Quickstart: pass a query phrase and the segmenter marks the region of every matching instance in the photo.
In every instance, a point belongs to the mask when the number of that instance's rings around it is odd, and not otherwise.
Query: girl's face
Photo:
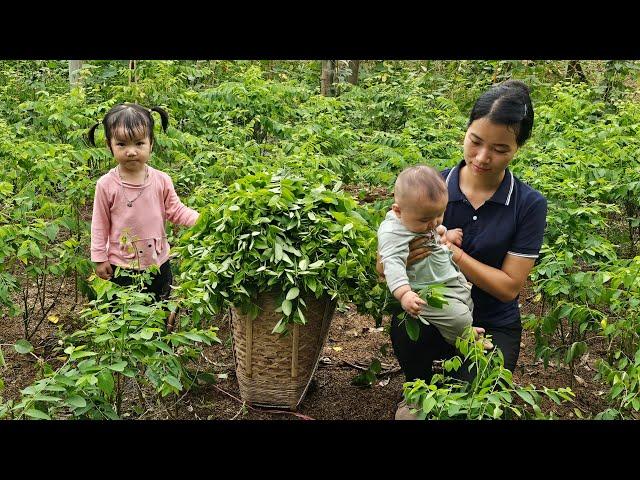
[[[509,164],[518,149],[515,132],[505,125],[496,124],[485,118],[481,118],[472,122],[467,130],[464,141],[464,159],[467,166],[474,176],[491,177],[499,177]]]
[[[115,134],[111,139],[111,149],[114,156],[121,168],[130,173],[135,173],[143,170],[150,157],[152,144],[151,145],[149,136],[141,132],[141,134],[136,134],[131,137]]]

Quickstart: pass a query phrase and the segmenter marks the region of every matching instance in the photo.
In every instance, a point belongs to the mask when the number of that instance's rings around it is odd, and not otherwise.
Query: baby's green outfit
[[[391,292],[404,285],[410,285],[413,291],[417,292],[426,286],[441,283],[445,285],[444,296],[448,303],[441,308],[424,305],[421,314],[422,319],[436,327],[448,343],[455,345],[456,338],[461,335],[465,328],[472,324],[473,303],[470,295],[471,288],[466,279],[452,259],[452,252],[445,246],[440,243],[438,234],[433,229],[421,235],[407,229],[393,211],[389,211],[378,229],[378,246],[387,284]],[[406,268],[406,262],[409,252],[409,242],[417,237],[425,237],[427,241],[426,245],[432,249],[432,254]]]

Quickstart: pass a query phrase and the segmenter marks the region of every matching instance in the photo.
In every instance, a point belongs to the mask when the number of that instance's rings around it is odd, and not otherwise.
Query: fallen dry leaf
[[[338,346],[334,346],[332,347],[331,347],[334,351],[338,352],[342,350],[342,347]]]
[[[47,318],[49,322],[54,323],[52,324],[57,324],[59,321],[59,317],[56,315],[49,315]]]
[[[574,377],[580,385],[585,385],[586,383],[584,379],[583,379],[579,376],[574,374]]]
[[[387,377],[379,382],[378,385],[382,387],[386,386],[390,381],[390,377]]]

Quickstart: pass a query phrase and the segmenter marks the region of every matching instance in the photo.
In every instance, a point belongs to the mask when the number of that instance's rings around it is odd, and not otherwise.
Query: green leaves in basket
[[[204,208],[196,225],[180,238],[176,248],[182,257],[179,292],[194,310],[215,315],[234,305],[252,318],[259,313],[255,303],[260,293],[271,292],[276,295],[277,311],[284,317],[274,327],[273,332],[284,333],[287,325],[306,323],[306,306],[303,299],[307,296],[337,298],[343,301],[351,301],[373,312],[379,299],[384,297],[384,291],[377,287],[375,268],[376,237],[375,230],[361,215],[362,210],[353,198],[328,180],[313,172],[301,176],[279,171],[247,176],[230,185],[228,191],[215,198],[208,208]]]

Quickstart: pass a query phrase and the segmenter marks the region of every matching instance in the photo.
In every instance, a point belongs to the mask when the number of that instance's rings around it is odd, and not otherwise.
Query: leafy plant
[[[122,415],[122,402],[125,383],[129,378],[136,386],[140,402],[144,406],[140,380],[148,383],[162,397],[181,392],[185,387],[185,382],[194,381],[185,368],[185,362],[198,356],[198,344],[220,342],[213,327],[203,330],[195,329],[166,333],[164,323],[169,310],[176,306],[162,302],[151,302],[151,294],[138,292],[141,283],[149,280],[149,274],[144,271],[133,285],[125,288],[96,277],[91,281],[98,297],[80,314],[86,325],[64,339],[64,362],[55,372],[48,364],[44,364],[44,377],[21,391],[22,397],[10,410],[11,415],[17,418],[29,417],[43,419],[67,416],[98,419],[116,419]],[[25,345],[18,345],[17,351],[26,351]]]
[[[540,390],[531,385],[523,387],[514,383],[511,372],[504,368],[504,359],[499,349],[494,349],[488,353],[485,352],[482,339],[476,341],[472,329],[468,329],[465,336],[457,338],[456,345],[463,357],[456,356],[445,361],[443,365],[445,374],[433,374],[430,384],[421,379],[403,384],[404,398],[420,419],[508,419],[524,417],[546,418],[540,407],[541,396],[545,396],[558,404],[571,400],[574,395],[570,388],[550,389],[544,387]],[[463,365],[476,374],[470,382],[455,379],[445,373],[459,370]],[[517,395],[524,403],[519,405],[514,400]]]

